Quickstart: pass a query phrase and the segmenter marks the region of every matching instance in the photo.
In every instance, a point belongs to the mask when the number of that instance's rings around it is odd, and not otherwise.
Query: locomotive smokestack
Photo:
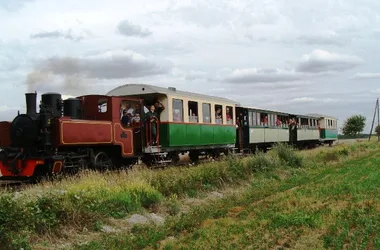
[[[27,93],[25,94],[26,98],[26,105],[27,113],[28,115],[32,115],[36,114],[36,106],[37,98],[37,94],[36,92],[34,93]]]

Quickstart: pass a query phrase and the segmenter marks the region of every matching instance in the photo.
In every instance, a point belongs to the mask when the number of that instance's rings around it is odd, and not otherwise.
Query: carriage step
[[[155,163],[159,164],[172,163],[172,161],[170,160],[161,160],[159,161],[155,161]]]
[[[159,153],[160,151],[160,146],[148,146],[144,148],[144,152],[147,153]]]

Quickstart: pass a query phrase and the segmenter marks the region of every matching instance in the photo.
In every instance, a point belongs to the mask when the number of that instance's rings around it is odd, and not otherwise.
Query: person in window
[[[131,109],[129,104],[126,104],[126,108],[125,109],[128,115],[129,114],[130,114],[132,118],[134,116],[134,112],[135,112],[133,108],[132,107]]]
[[[121,119],[122,126],[126,127],[129,126],[130,122],[130,118],[127,113],[127,111],[125,108],[123,111],[123,115]]]
[[[158,115],[155,110],[155,105],[151,105],[150,108],[149,113],[148,111],[145,115],[145,121],[149,122],[152,134],[152,144],[155,145],[157,144],[157,127]],[[148,128],[149,130],[149,127]]]
[[[226,116],[227,122],[231,121],[232,118],[230,114],[230,110],[228,106],[226,109]]]
[[[135,116],[137,114],[141,115],[141,108],[140,103],[136,103],[135,108]]]
[[[133,127],[139,127],[140,125],[140,113],[138,113],[136,112],[134,117],[132,119],[132,123]]]
[[[222,113],[221,115],[222,110],[221,108],[217,108],[215,115],[216,123],[222,123]]]
[[[263,120],[263,124],[266,125],[268,125],[268,118],[266,115]]]
[[[276,125],[277,126],[281,126],[282,124],[281,120],[279,119],[281,118],[277,118]]]

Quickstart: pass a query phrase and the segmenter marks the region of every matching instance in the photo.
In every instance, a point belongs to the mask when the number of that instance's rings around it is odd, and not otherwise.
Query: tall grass
[[[132,212],[146,208],[148,209],[164,201],[170,206],[170,214],[176,214],[179,210],[173,197],[180,196],[194,196],[200,191],[205,191],[221,187],[225,185],[234,185],[246,180],[250,180],[254,174],[285,168],[296,168],[307,167],[310,162],[314,164],[324,164],[332,157],[336,157],[341,160],[360,153],[378,149],[380,145],[372,143],[361,143],[344,147],[339,147],[327,150],[323,150],[318,153],[305,155],[284,144],[276,144],[270,152],[266,154],[258,152],[254,155],[246,158],[228,157],[225,161],[208,163],[193,167],[176,167],[152,171],[144,168],[140,169],[102,174],[88,171],[80,173],[77,177],[66,179],[58,183],[44,183],[38,186],[27,189],[19,193],[0,193],[0,243],[4,249],[23,248],[28,249],[30,236],[48,233],[53,234],[60,234],[60,227],[69,226],[80,229],[86,226],[90,226],[107,217],[121,218]]]

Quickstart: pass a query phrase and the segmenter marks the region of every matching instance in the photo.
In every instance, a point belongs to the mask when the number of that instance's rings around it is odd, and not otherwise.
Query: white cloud
[[[380,94],[380,88],[374,90],[372,90],[371,93],[376,94]]]
[[[380,78],[380,73],[359,73],[355,74],[352,78],[353,79],[375,79]]]
[[[306,97],[297,97],[292,99],[288,102],[293,103],[297,103],[301,104],[310,103],[327,103],[338,102],[338,100],[337,99],[329,98],[330,97],[324,98]]]
[[[297,67],[297,71],[302,72],[314,73],[331,72],[340,72],[348,70],[356,67],[364,63],[362,59],[357,56],[351,55],[334,53],[319,49],[315,49],[310,54],[306,54],[302,56],[302,60]]]
[[[226,77],[225,81],[235,83],[261,83],[265,82],[269,83],[278,82],[289,82],[300,81],[305,77],[301,74],[296,72],[272,68],[258,69],[260,68],[245,68],[243,69],[238,69],[234,70],[230,76]]]

